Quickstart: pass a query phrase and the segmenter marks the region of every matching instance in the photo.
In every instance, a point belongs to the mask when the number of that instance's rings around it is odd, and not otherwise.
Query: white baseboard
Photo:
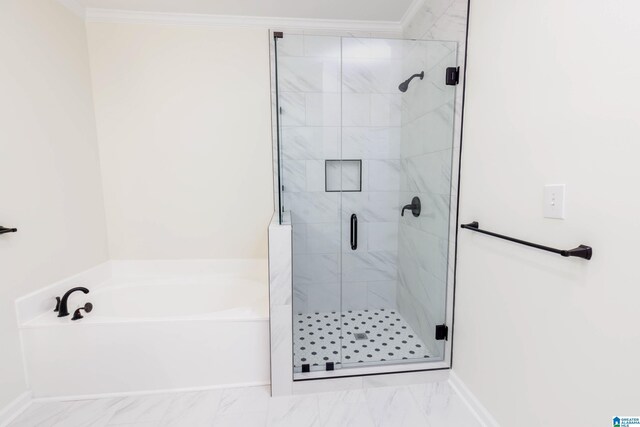
[[[24,392],[5,407],[0,410],[0,427],[5,427],[12,421],[18,417],[24,410],[28,408],[32,401],[31,392]]]
[[[133,391],[119,392],[73,395],[69,395],[42,397],[32,397],[32,402],[52,402],[69,401],[90,400],[110,398],[164,394],[178,393],[195,392],[231,388],[267,386],[271,384],[267,381],[259,381],[257,382],[250,382],[192,387],[164,389],[145,390]],[[0,427],[4,427],[2,424]]]
[[[449,378],[449,382],[451,386],[458,394],[478,420],[484,427],[500,427],[498,423],[491,414],[457,375],[452,369]]]

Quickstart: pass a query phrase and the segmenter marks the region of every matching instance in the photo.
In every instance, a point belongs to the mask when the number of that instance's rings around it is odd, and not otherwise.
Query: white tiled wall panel
[[[398,228],[400,202],[398,194],[401,181],[401,151],[402,97],[397,88],[403,73],[401,65],[406,48],[403,41],[317,36],[286,35],[278,42],[279,60],[278,66],[282,130],[281,157],[285,209],[291,212],[293,231],[293,279],[294,285],[293,308],[297,312],[396,307]],[[358,250],[352,251],[349,244],[349,220],[352,213],[359,215]],[[347,163],[325,166],[327,159],[362,159],[360,170]],[[352,190],[361,187],[361,193],[325,193],[326,184],[332,189]]]
[[[433,333],[435,325],[445,321],[447,286],[452,287],[455,232],[456,225],[455,208],[457,197],[457,160],[460,148],[462,98],[464,81],[456,87],[455,96],[443,96],[449,88],[445,85],[444,72],[447,67],[461,65],[465,49],[467,0],[430,0],[424,4],[405,28],[404,37],[427,40],[444,40],[439,43],[430,43],[425,55],[409,55],[408,66],[424,67],[426,85],[420,85],[419,90],[409,93],[403,98],[401,160],[401,194],[420,196],[422,203],[422,213],[419,218],[403,217],[399,224],[398,265],[399,270],[397,301],[399,311],[436,355],[441,355],[443,345],[435,341]]]

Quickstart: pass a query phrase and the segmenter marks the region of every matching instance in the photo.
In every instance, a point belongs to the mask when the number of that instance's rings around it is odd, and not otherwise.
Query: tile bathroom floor
[[[294,370],[300,372],[303,364],[309,364],[311,370],[323,370],[327,362],[333,362],[336,368],[350,364],[404,360],[427,359],[431,356],[423,342],[397,311],[392,309],[372,309],[368,310],[351,310],[343,312],[329,312],[299,313],[294,316]]]
[[[195,392],[161,394],[62,402],[35,402],[12,423],[9,427],[98,427],[102,426],[139,427],[163,426],[178,427],[224,427],[229,426],[250,427],[275,426],[298,427],[340,427],[344,426],[385,427],[419,426],[426,427],[477,427],[481,426],[447,381],[396,387],[379,387],[281,397],[271,397],[267,386],[223,389]]]

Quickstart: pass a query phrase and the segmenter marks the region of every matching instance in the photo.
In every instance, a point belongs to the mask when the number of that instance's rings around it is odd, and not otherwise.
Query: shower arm
[[[403,82],[398,86],[398,88],[402,93],[406,92],[408,88],[410,83],[414,78],[419,77],[421,81],[422,80],[423,80],[425,74],[424,71],[415,74]]]

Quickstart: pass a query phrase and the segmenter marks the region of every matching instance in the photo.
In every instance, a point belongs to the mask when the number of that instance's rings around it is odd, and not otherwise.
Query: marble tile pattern
[[[406,63],[408,75],[414,70],[425,70],[425,79],[407,91],[403,99],[403,123],[402,132],[400,193],[407,201],[418,195],[424,209],[419,218],[408,215],[401,218],[399,226],[398,257],[398,290],[396,298],[399,310],[437,356],[443,355],[443,344],[434,339],[435,324],[445,323],[445,318],[448,254],[448,243],[453,133],[453,101],[456,89],[444,84],[445,67],[455,65],[455,43],[433,42],[426,44],[417,44],[412,48]]]
[[[272,394],[277,395],[291,394],[292,376],[291,367],[293,363],[291,348],[292,348],[292,322],[291,318],[292,308],[292,225],[278,223],[278,217],[275,213],[268,230],[269,258],[269,288],[270,296],[269,300],[270,320],[270,353]]]
[[[268,387],[256,387],[234,388],[204,391],[122,397],[62,402],[35,402],[8,427],[99,427],[103,426],[138,427],[265,427],[269,426],[288,427],[322,426],[333,427],[399,427],[480,427],[480,424],[448,382],[438,382],[403,386],[380,387],[276,397],[270,396]]]
[[[462,99],[464,80],[454,90],[443,83],[445,67],[459,65],[464,73],[464,66],[461,62],[465,51],[467,0],[432,0],[425,2],[404,29],[404,37],[425,40],[442,40],[442,42],[431,42],[425,55],[417,53],[421,48],[416,41],[415,53],[408,56],[406,63],[409,68],[424,67],[428,84],[414,91],[408,90],[403,99],[401,141],[401,193],[406,197],[419,196],[422,202],[423,212],[419,218],[405,217],[399,223],[397,302],[399,310],[437,356],[441,356],[444,349],[443,342],[435,341],[433,332],[436,324],[445,323],[447,299],[452,290],[455,246],[448,242],[455,242],[458,164],[460,149]],[[419,260],[414,254],[422,254]]]
[[[398,220],[401,159],[400,152],[402,97],[397,89],[403,70],[404,44],[402,40],[333,37],[285,34],[278,42],[281,133],[281,168],[284,209],[291,212],[293,231],[293,306],[295,312],[336,311],[341,309],[392,308],[396,303]],[[349,220],[353,212],[358,215],[358,250],[352,251],[349,244]],[[362,159],[361,171],[354,171],[350,166],[325,168],[325,160]],[[332,188],[351,190],[361,174],[361,192],[341,193],[325,192],[327,179]],[[354,283],[341,297],[341,282]]]
[[[281,158],[283,209],[290,212],[293,231],[293,308],[297,311],[311,307],[315,310],[339,310],[339,259],[340,249],[339,194],[325,192],[325,159],[340,159],[340,144],[341,106],[340,94],[341,76],[340,37],[312,36],[285,34],[284,38],[278,40],[278,59],[281,130]]]
[[[324,370],[327,362],[333,362],[337,368],[346,367],[364,363],[407,360],[414,360],[424,361],[430,357],[427,347],[396,310],[382,309],[364,310],[348,310],[342,313],[332,312],[297,313],[294,317],[293,331],[294,337],[294,372],[301,372],[302,364],[309,364],[312,370]],[[366,333],[365,337],[356,335]]]
[[[429,40],[446,40],[457,42],[457,63],[461,68],[461,80],[457,88],[454,103],[453,155],[453,159],[459,159],[462,123],[462,101],[465,82],[464,77],[465,66],[464,61],[466,49],[466,27],[468,11],[468,0],[430,0],[424,4],[404,29],[404,37]],[[455,205],[457,199],[458,175],[458,162],[454,161],[452,167],[451,194],[451,205]],[[450,238],[455,237],[456,227],[455,209],[451,209],[451,226],[449,230]],[[450,263],[449,268],[453,269],[453,263]],[[451,253],[454,249],[453,244],[450,248]]]

